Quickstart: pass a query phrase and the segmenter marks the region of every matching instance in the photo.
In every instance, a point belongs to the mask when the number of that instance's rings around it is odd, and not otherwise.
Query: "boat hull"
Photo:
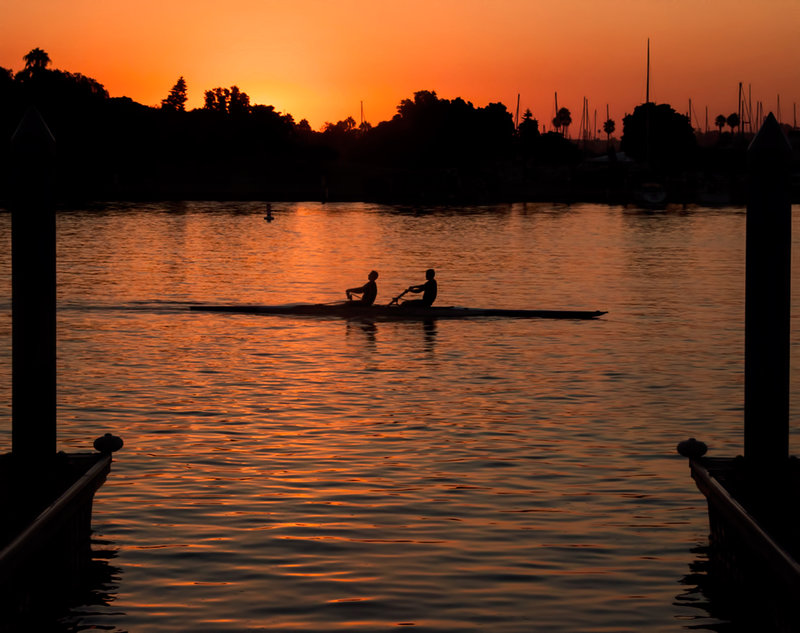
[[[350,319],[412,320],[497,317],[504,318],[594,319],[607,313],[602,311],[489,309],[457,307],[446,307],[392,306],[378,305],[366,306],[354,303],[334,304],[247,305],[243,304],[221,305],[193,305],[189,308],[194,311],[221,312],[276,315],[330,317],[338,317]]]

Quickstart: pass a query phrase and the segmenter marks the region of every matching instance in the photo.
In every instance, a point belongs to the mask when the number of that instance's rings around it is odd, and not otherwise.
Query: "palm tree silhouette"
[[[43,50],[37,47],[33,49],[22,57],[25,62],[25,69],[30,70],[41,70],[46,68],[51,62],[49,55]]]
[[[565,107],[563,107],[558,110],[556,117],[558,121],[558,125],[554,119],[554,125],[558,128],[563,128],[564,132],[563,131],[564,136],[568,136],[568,128],[572,121],[570,110]]]
[[[604,122],[603,126],[603,130],[607,135],[607,142],[610,143],[610,136],[614,133],[615,129],[615,124],[614,120],[609,118]]]
[[[715,126],[719,128],[720,135],[722,132],[722,130],[727,123],[727,119],[724,115],[720,114],[715,119]]]

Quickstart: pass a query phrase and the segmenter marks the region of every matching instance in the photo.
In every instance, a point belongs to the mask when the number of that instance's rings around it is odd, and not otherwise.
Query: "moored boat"
[[[340,317],[350,319],[409,320],[497,317],[514,318],[584,319],[592,319],[605,315],[606,311],[499,309],[495,308],[441,307],[422,307],[416,304],[412,306],[404,304],[394,305],[365,305],[354,302],[346,303],[318,304],[253,305],[243,304],[215,305],[191,305],[190,309],[196,311],[240,313],[274,315]]]

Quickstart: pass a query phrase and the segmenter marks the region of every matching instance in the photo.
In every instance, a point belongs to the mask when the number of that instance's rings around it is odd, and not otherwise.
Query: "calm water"
[[[112,575],[95,604],[77,608],[61,625],[117,631],[373,631],[602,632],[674,632],[718,627],[690,574],[708,534],[705,505],[674,445],[690,435],[705,440],[717,456],[742,452],[744,211],[700,209],[656,214],[616,207],[521,205],[421,212],[372,205],[284,205],[267,224],[261,204],[190,203],[115,207],[58,214],[60,448],[85,451],[97,435],[112,430],[126,441],[95,504],[96,549],[109,560]],[[322,302],[344,299],[343,288],[363,283],[370,268],[380,271],[378,302],[386,302],[410,283],[421,283],[425,268],[436,267],[442,305],[609,310],[599,321],[490,320],[389,323],[188,312],[193,302]],[[10,218],[0,216],[0,451],[10,450]]]

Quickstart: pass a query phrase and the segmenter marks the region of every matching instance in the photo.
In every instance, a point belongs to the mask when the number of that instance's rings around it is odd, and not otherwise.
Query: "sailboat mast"
[[[743,132],[742,123],[742,116],[743,112],[742,103],[742,82],[739,82],[738,110],[739,124],[739,130],[741,134]]]
[[[646,77],[646,101],[645,116],[645,158],[648,169],[651,165],[650,146],[650,110],[649,106],[650,102],[650,37],[647,40]]]
[[[650,40],[648,37],[647,42],[647,49],[646,72],[646,103],[650,103]]]

